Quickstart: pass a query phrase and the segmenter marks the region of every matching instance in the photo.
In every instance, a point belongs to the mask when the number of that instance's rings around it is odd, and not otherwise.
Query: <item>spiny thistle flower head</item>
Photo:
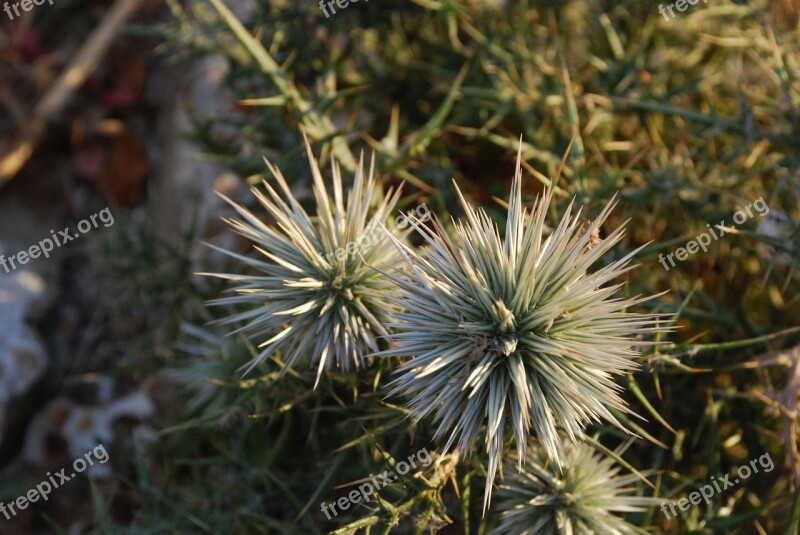
[[[666,330],[658,325],[661,315],[632,313],[628,309],[648,299],[614,297],[621,284],[605,285],[633,267],[628,265],[635,251],[592,272],[588,270],[624,236],[621,227],[600,241],[599,230],[616,203],[611,201],[590,225],[581,224],[580,211],[573,217],[571,204],[557,227],[545,238],[545,218],[554,191],[550,188],[530,212],[522,208],[520,155],[512,188],[504,238],[484,210],[472,208],[458,191],[466,222],[456,222],[452,238],[439,222],[416,226],[428,245],[419,252],[396,242],[410,269],[391,275],[400,288],[392,300],[405,309],[390,326],[392,346],[380,356],[410,357],[398,370],[389,395],[406,396],[413,416],[420,419],[432,415],[437,426],[436,439],[449,435],[444,451],[457,442],[458,449],[466,456],[484,428],[488,468],[483,510],[489,505],[493,480],[500,465],[507,425],[513,429],[520,464],[529,435],[538,436],[551,458],[558,462],[560,428],[574,441],[582,438],[586,424],[603,420],[622,428],[610,409],[629,412],[613,379],[636,368],[635,338],[644,333]]]
[[[307,151],[313,177],[313,192],[316,203],[316,217],[310,216],[294,196],[280,171],[266,161],[280,192],[264,181],[265,194],[253,187],[252,192],[276,225],[268,226],[247,209],[224,197],[235,209],[241,218],[225,220],[237,233],[253,242],[259,256],[253,257],[222,250],[260,274],[206,274],[232,281],[236,285],[232,290],[235,295],[211,301],[211,305],[246,305],[248,309],[223,319],[222,324],[244,324],[236,330],[260,341],[260,352],[249,365],[247,372],[279,350],[282,354],[286,370],[308,356],[317,369],[317,384],[323,371],[336,365],[345,373],[365,365],[368,355],[379,350],[377,340],[388,334],[385,328],[391,317],[392,309],[385,296],[393,290],[393,282],[370,266],[403,262],[394,246],[388,239],[381,225],[392,212],[401,192],[390,191],[373,209],[373,199],[379,195],[374,176],[374,158],[367,174],[362,158],[356,171],[354,183],[345,200],[340,167],[333,161],[333,198],[329,195],[319,167],[306,140]]]
[[[499,524],[489,535],[578,535],[590,533],[600,535],[645,535],[645,531],[628,523],[613,513],[640,512],[658,500],[635,495],[638,476],[633,474],[619,475],[620,469],[612,458],[598,453],[587,443],[566,443],[561,468],[554,464],[543,449],[536,447],[531,440],[527,461],[521,472],[507,464],[504,470],[504,479],[497,492],[497,510],[501,511]]]

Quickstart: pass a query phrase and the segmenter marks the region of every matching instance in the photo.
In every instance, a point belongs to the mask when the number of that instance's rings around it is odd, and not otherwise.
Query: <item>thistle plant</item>
[[[624,235],[620,227],[601,240],[598,231],[617,202],[611,201],[591,224],[583,224],[570,205],[557,227],[545,239],[545,217],[554,191],[550,187],[530,212],[522,207],[520,155],[512,188],[504,238],[484,210],[472,208],[458,191],[467,221],[457,221],[452,238],[437,219],[430,225],[416,224],[428,245],[418,252],[396,241],[409,269],[390,275],[400,288],[392,300],[405,309],[390,325],[392,347],[379,355],[410,358],[397,369],[398,376],[390,385],[390,395],[406,396],[412,416],[421,419],[431,415],[437,426],[435,440],[449,434],[444,451],[456,444],[463,455],[468,455],[483,430],[488,460],[484,512],[490,501],[493,481],[501,462],[506,427],[511,426],[521,467],[529,434],[539,438],[549,456],[559,464],[559,450],[563,447],[558,430],[563,430],[572,442],[583,438],[586,424],[603,420],[623,429],[611,410],[629,413],[614,377],[637,369],[635,340],[642,334],[662,331],[659,314],[632,313],[628,309],[651,298],[614,298],[622,284],[604,285],[628,271],[636,250],[590,273],[589,268],[613,248]]]
[[[219,249],[260,274],[206,274],[232,281],[234,294],[209,303],[218,306],[245,305],[247,309],[222,319],[219,323],[242,325],[235,330],[260,341],[260,351],[247,368],[246,373],[279,350],[284,361],[284,371],[308,356],[317,369],[315,388],[323,371],[336,366],[344,373],[366,366],[368,355],[379,350],[377,339],[388,335],[385,325],[389,322],[392,310],[385,297],[393,288],[392,282],[370,265],[393,265],[402,260],[381,227],[396,205],[401,191],[389,190],[373,209],[373,199],[380,196],[374,176],[374,158],[367,174],[362,156],[356,171],[354,182],[345,202],[341,172],[337,162],[333,160],[333,199],[329,196],[319,167],[306,140],[307,151],[313,177],[313,192],[316,203],[316,217],[310,216],[294,196],[281,172],[270,163],[266,162],[280,192],[264,181],[265,194],[253,187],[253,193],[275,224],[268,226],[247,209],[223,196],[242,218],[225,220],[236,232],[254,243],[256,258]]]
[[[628,523],[613,513],[640,512],[658,500],[634,495],[638,475],[619,475],[620,469],[611,458],[598,453],[586,443],[566,443],[561,468],[549,460],[547,453],[531,441],[527,460],[522,472],[506,465],[503,483],[499,485],[497,510],[501,511],[499,524],[489,535],[576,535],[590,533],[601,535],[642,535],[646,532]]]

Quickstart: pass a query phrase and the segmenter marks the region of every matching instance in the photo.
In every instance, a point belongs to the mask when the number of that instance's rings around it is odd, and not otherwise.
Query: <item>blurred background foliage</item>
[[[642,358],[642,371],[623,379],[632,408],[647,419],[629,421],[640,436],[620,456],[629,468],[657,471],[643,494],[675,499],[759,456],[770,452],[777,470],[758,475],[669,521],[656,508],[628,520],[657,533],[797,533],[799,515],[797,446],[798,352],[800,316],[800,204],[800,42],[791,2],[699,3],[669,22],[658,14],[658,2],[594,0],[484,2],[461,0],[376,0],[358,2],[327,19],[313,2],[262,1],[241,21],[220,1],[169,2],[172,20],[159,26],[131,27],[128,32],[160,36],[166,63],[221,55],[229,65],[224,84],[238,102],[234,109],[196,117],[188,134],[210,158],[254,184],[267,177],[262,157],[271,159],[300,192],[311,183],[300,132],[306,131],[325,166],[332,155],[350,172],[361,153],[374,153],[384,185],[406,182],[401,208],[423,202],[445,222],[460,215],[452,180],[475,202],[501,217],[521,136],[528,200],[559,174],[556,217],[574,196],[592,218],[616,191],[621,201],[603,233],[627,222],[628,233],[608,261],[646,243],[623,291],[628,294],[667,293],[648,304],[654,311],[678,313],[679,330]],[[106,274],[121,309],[148,309],[140,332],[160,335],[139,338],[136,372],[142,381],[156,373],[177,403],[159,416],[161,439],[154,445],[130,447],[131,469],[115,491],[95,494],[97,533],[249,533],[394,532],[484,533],[497,520],[480,512],[483,477],[480,452],[463,464],[441,455],[420,480],[410,478],[379,492],[381,501],[357,505],[329,522],[318,505],[348,494],[349,487],[425,447],[435,452],[430,423],[407,420],[402,403],[381,391],[396,363],[384,360],[357,376],[330,376],[314,391],[314,370],[291,371],[279,379],[280,359],[273,359],[242,380],[238,369],[256,352],[253,343],[207,325],[220,312],[198,306],[222,288],[191,276],[189,259],[198,245],[193,234],[178,248],[152,240],[146,224],[113,233],[105,244]],[[667,272],[657,261],[699,234],[763,195],[771,214],[754,217]],[[612,451],[629,439],[617,430],[597,425],[601,443]],[[115,509],[121,495],[136,495],[137,512],[124,520]]]

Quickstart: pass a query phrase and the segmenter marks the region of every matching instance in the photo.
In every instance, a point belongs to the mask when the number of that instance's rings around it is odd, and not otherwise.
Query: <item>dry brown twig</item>
[[[16,141],[9,152],[0,159],[0,189],[13,178],[29,159],[39,142],[47,124],[63,107],[93,71],[123,25],[138,8],[143,0],[117,0],[60,75],[36,106],[31,117],[18,133]]]
[[[800,452],[798,451],[797,440],[800,435],[800,345],[783,351],[771,351],[761,355],[752,360],[726,369],[751,369],[772,366],[784,366],[790,369],[785,386],[779,391],[768,391],[764,393],[754,392],[745,393],[743,397],[748,397],[764,403],[768,411],[774,415],[780,416],[783,426],[781,433],[785,448],[787,464],[792,468],[793,477],[792,484],[796,487],[800,481]]]
[[[787,460],[793,469],[795,487],[800,481],[800,457],[797,446],[798,428],[798,401],[800,397],[800,346],[796,346],[790,353],[793,363],[786,385],[783,390],[777,393],[776,400],[782,410],[781,416],[784,424],[783,431],[783,439],[785,444]]]

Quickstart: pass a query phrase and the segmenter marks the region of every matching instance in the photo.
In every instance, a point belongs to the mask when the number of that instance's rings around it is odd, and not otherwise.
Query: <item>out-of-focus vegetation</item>
[[[646,243],[623,291],[631,295],[667,292],[647,305],[655,312],[677,312],[679,329],[642,358],[642,370],[621,381],[633,409],[647,419],[627,422],[640,436],[620,456],[629,468],[656,473],[641,493],[674,500],[768,452],[777,464],[773,473],[759,474],[668,521],[656,506],[627,520],[657,533],[797,533],[799,516],[797,443],[798,353],[784,352],[800,343],[800,279],[796,276],[800,253],[800,46],[795,22],[761,2],[742,4],[711,0],[665,22],[655,4],[639,1],[513,1],[499,8],[457,0],[375,0],[355,4],[327,19],[313,3],[262,1],[249,19],[238,21],[219,0],[170,3],[175,21],[159,28],[176,58],[224,55],[230,67],[226,85],[241,100],[237,108],[196,122],[191,134],[210,157],[255,183],[266,177],[262,156],[269,158],[300,190],[310,183],[300,130],[305,130],[325,163],[332,154],[350,172],[361,151],[375,151],[379,173],[386,185],[406,181],[401,208],[423,202],[445,222],[460,215],[452,179],[477,203],[499,217],[508,191],[520,135],[528,199],[559,173],[556,216],[574,196],[592,218],[616,191],[621,202],[604,229],[605,235],[629,218],[627,237],[614,249],[614,259]],[[347,494],[352,486],[424,447],[435,452],[431,422],[409,420],[401,400],[386,397],[383,389],[397,363],[380,359],[370,369],[347,376],[330,375],[313,391],[315,369],[292,371],[279,378],[280,360],[270,360],[242,380],[239,370],[257,351],[252,343],[206,324],[219,312],[185,305],[216,297],[219,288],[181,282],[182,299],[153,299],[163,294],[164,268],[155,255],[172,258],[173,250],[126,258],[118,247],[112,267],[139,275],[118,277],[122,296],[153,304],[149,326],[186,325],[175,352],[141,348],[170,384],[181,386],[179,412],[163,416],[161,442],[132,452],[138,461],[126,491],[139,495],[142,504],[130,526],[114,520],[113,496],[97,499],[99,532],[150,533],[348,533],[371,526],[371,532],[483,533],[496,524],[495,511],[482,518],[483,458],[477,450],[469,463],[442,456],[424,475],[380,491],[380,501],[354,507],[328,521],[319,506]],[[667,272],[657,261],[706,230],[763,195],[770,215],[756,216]],[[612,451],[629,439],[620,430],[598,425],[599,442]],[[770,233],[762,224],[766,217],[776,218]]]

